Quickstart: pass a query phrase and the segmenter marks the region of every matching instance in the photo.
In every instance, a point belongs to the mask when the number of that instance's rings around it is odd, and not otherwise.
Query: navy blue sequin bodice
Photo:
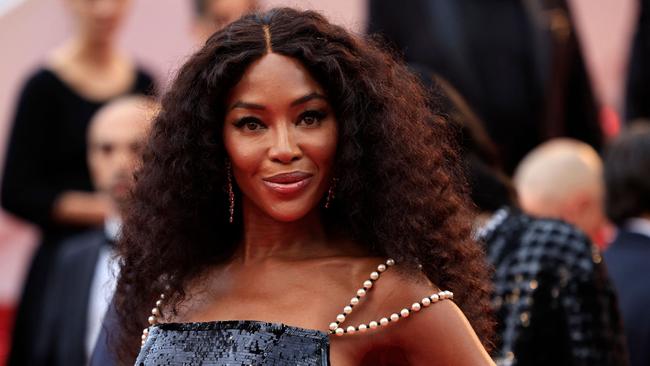
[[[152,327],[136,361],[136,366],[171,365],[212,365],[216,366],[273,365],[329,366],[329,335],[321,331],[288,326],[283,324],[254,321],[216,321],[214,322],[186,323],[168,323],[158,324]]]

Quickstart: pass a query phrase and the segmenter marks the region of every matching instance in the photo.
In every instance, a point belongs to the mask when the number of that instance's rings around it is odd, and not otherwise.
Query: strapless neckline
[[[330,341],[329,334],[319,330],[302,328],[279,323],[250,320],[221,320],[217,321],[197,322],[158,323],[152,326],[135,364],[145,366],[178,364],[191,365],[197,364],[216,366],[329,366],[329,349]]]
[[[216,320],[212,321],[186,322],[178,322],[158,323],[151,327],[155,328],[159,328],[162,330],[185,331],[218,330],[238,328],[245,325],[258,326],[261,328],[270,329],[275,329],[289,331],[294,334],[300,334],[307,335],[311,334],[316,336],[328,338],[329,334],[326,332],[316,329],[298,327],[279,322],[271,322],[255,320]]]

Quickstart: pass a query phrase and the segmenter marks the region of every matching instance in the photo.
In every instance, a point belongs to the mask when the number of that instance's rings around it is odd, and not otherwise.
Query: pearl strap
[[[352,313],[353,309],[367,293],[371,289],[382,273],[395,264],[394,259],[387,259],[385,263],[378,265],[377,269],[370,274],[369,279],[363,282],[362,288],[358,289],[355,296],[350,301],[349,305],[345,306],[342,313],[337,315],[336,321],[329,324],[329,332],[338,336],[346,334],[353,334],[357,332],[364,332],[370,329],[374,329],[385,326],[398,321],[402,318],[408,318],[412,312],[417,312],[433,303],[446,299],[453,299],[453,293],[450,291],[441,291],[424,298],[419,301],[414,303],[408,308],[403,308],[400,312],[391,314],[390,316],[381,318],[377,321],[372,321],[367,324],[361,324],[357,326],[349,326],[346,328],[341,327],[347,316]],[[148,321],[151,326],[158,324],[158,319],[161,315],[161,307],[165,298],[165,294],[161,293],[159,298],[156,302],[155,306],[151,311]],[[143,328],[141,347],[144,346],[149,333],[149,328]]]
[[[156,302],[155,307],[151,309],[151,314],[148,319],[149,324],[152,326],[158,323],[158,318],[161,314],[160,308],[165,298],[165,294],[161,293],[159,298]],[[144,328],[141,338],[142,339],[141,348],[145,343],[149,333],[149,328]]]
[[[413,303],[410,308],[403,308],[400,312],[391,314],[390,316],[381,318],[377,321],[372,321],[367,324],[363,323],[357,326],[349,326],[345,328],[341,326],[353,309],[373,286],[373,285],[379,278],[382,273],[395,264],[394,259],[387,259],[385,264],[380,264],[375,271],[371,273],[369,279],[365,281],[362,286],[357,292],[356,296],[351,299],[349,305],[345,306],[342,313],[337,315],[336,321],[329,324],[329,332],[338,336],[346,334],[353,334],[357,332],[364,332],[370,329],[375,329],[381,326],[385,326],[398,321],[402,318],[408,318],[411,313],[420,311],[423,307],[427,307],[436,302],[446,299],[453,299],[453,293],[450,291],[441,291],[424,298],[418,302]]]

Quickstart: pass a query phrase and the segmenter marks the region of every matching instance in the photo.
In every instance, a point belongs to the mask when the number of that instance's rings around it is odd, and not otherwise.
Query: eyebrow
[[[294,106],[302,104],[314,99],[318,99],[327,100],[325,96],[317,92],[313,92],[308,94],[293,101],[290,105]],[[237,108],[249,109],[260,110],[265,110],[266,108],[265,106],[258,104],[239,101],[232,105],[229,109],[230,110]]]
[[[290,104],[291,106],[295,106],[301,104],[303,104],[309,101],[314,99],[318,99],[327,100],[327,99],[324,95],[320,94],[317,92],[313,92],[309,94],[297,99]]]

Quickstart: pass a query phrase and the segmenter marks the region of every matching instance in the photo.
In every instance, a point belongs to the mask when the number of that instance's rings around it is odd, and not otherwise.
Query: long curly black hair
[[[416,77],[395,57],[381,48],[376,41],[356,36],[329,22],[317,12],[279,8],[245,16],[212,36],[180,69],[170,89],[163,97],[161,110],[154,124],[118,246],[121,268],[114,302],[123,328],[115,343],[119,353],[131,362],[139,348],[139,336],[147,323],[148,312],[162,291],[167,295],[167,305],[176,305],[185,298],[185,286],[212,265],[229,259],[242,233],[241,217],[230,226],[225,162],[227,158],[221,135],[225,112],[224,100],[250,64],[269,52],[264,27],[269,30],[271,52],[298,59],[326,91],[339,125],[339,137],[334,175],[339,179],[332,207],[323,213],[327,224],[342,229],[374,255],[391,257],[411,268],[421,265],[424,273],[435,285],[454,291],[456,301],[488,349],[492,326],[488,303],[489,277],[482,249],[471,238],[472,217],[453,137],[447,122],[432,112],[428,105],[428,95]]]

